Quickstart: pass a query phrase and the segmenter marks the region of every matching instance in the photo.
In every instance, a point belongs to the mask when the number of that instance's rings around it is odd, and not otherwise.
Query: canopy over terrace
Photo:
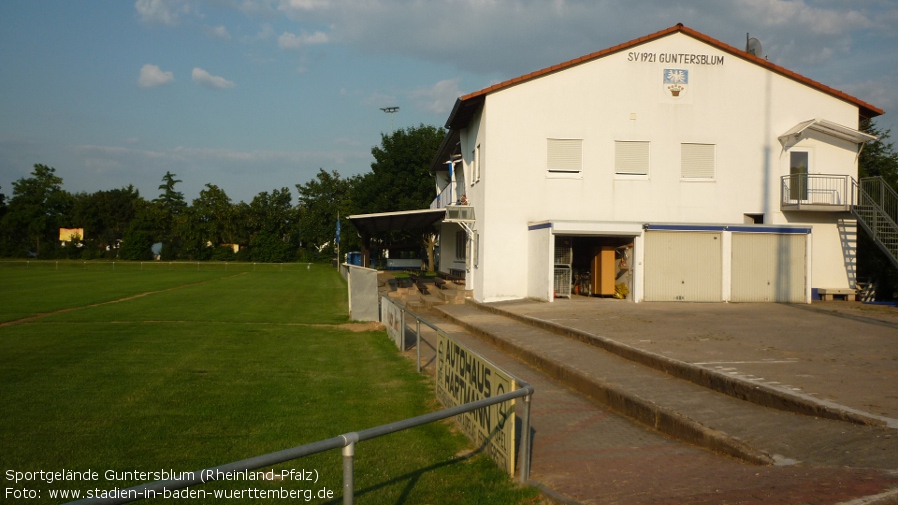
[[[355,215],[352,215],[348,218],[361,234],[363,247],[363,266],[370,267],[370,238],[377,234],[396,230],[419,229],[427,228],[442,220],[446,217],[446,208],[441,209],[426,209]]]

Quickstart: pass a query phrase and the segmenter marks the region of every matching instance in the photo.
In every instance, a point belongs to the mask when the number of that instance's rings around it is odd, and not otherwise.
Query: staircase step
[[[707,388],[610,353],[604,350],[501,315],[484,311],[471,304],[442,306],[436,309],[447,318],[488,342],[538,368],[548,375],[600,403],[647,426],[684,441],[759,464],[790,464],[798,461],[828,465],[876,468],[898,468],[898,437],[886,437],[888,430],[883,428],[809,416],[764,407]],[[883,450],[860,453],[846,453],[838,448],[860,441],[879,444]]]

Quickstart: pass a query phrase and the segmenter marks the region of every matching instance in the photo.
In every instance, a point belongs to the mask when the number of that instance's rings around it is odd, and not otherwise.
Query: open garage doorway
[[[632,299],[633,289],[633,277],[634,237],[607,236],[555,235],[555,297],[589,296],[625,299]]]

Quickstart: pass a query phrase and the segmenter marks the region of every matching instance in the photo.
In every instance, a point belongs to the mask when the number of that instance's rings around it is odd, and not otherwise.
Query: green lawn
[[[0,325],[0,379],[0,462],[5,488],[30,488],[42,493],[33,503],[59,503],[49,498],[50,489],[122,489],[140,481],[105,481],[105,471],[194,471],[418,415],[436,409],[430,380],[415,373],[413,364],[401,357],[383,332],[352,332],[337,325],[347,322],[345,284],[333,269],[323,266],[283,269],[181,269],[148,271],[135,268],[4,268],[0,264]],[[517,487],[485,457],[461,458],[468,441],[440,422],[356,445],[356,503],[531,503],[538,495],[533,489]],[[310,503],[342,503],[341,458],[337,450],[283,464],[279,468],[316,470],[319,481],[259,481],[210,484],[197,489],[330,489],[335,498]],[[100,483],[9,482],[7,471],[88,470],[100,471]],[[207,497],[178,503],[271,503],[271,499],[237,501]],[[9,323],[14,320],[41,314],[38,318]],[[7,496],[0,503],[18,503]]]

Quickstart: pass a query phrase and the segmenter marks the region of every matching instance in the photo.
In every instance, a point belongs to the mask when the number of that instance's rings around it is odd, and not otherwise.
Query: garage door
[[[645,236],[645,255],[644,259],[645,301],[693,301],[710,302],[722,300],[722,278],[721,233],[717,232],[669,231],[646,231]]]
[[[732,233],[732,287],[731,300],[737,302],[786,302],[801,303],[806,301],[806,234]]]

